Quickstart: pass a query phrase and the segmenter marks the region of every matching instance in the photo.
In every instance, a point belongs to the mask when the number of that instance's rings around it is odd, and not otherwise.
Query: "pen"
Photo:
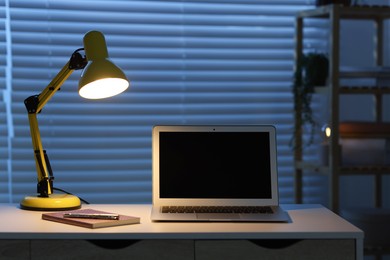
[[[63,217],[64,216],[66,218],[77,218],[96,219],[104,219],[113,220],[117,220],[119,219],[119,215],[118,214],[104,213],[64,213]]]

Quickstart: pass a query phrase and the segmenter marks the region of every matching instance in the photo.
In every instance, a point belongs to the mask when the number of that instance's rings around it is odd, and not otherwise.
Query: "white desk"
[[[20,210],[17,205],[9,204],[0,204],[1,219],[0,224],[0,258],[13,251],[15,253],[22,253],[22,249],[18,250],[5,250],[12,247],[23,248],[23,242],[27,243],[28,259],[36,257],[42,259],[42,254],[69,253],[66,243],[78,243],[68,247],[74,249],[82,244],[82,249],[71,250],[72,255],[83,254],[82,250],[90,253],[97,250],[86,247],[95,246],[82,240],[141,240],[145,244],[149,244],[149,248],[142,249],[150,254],[155,248],[150,243],[155,240],[161,252],[168,252],[171,243],[174,247],[173,251],[180,253],[180,245],[184,248],[182,253],[190,259],[205,259],[218,257],[222,259],[236,259],[230,250],[236,252],[240,250],[236,245],[240,245],[245,254],[240,259],[245,259],[245,255],[249,253],[250,258],[257,253],[263,255],[265,250],[269,253],[281,255],[286,254],[291,258],[291,250],[298,255],[323,254],[323,259],[338,259],[333,256],[329,258],[329,253],[340,254],[340,259],[345,259],[346,254],[352,259],[363,259],[363,232],[329,210],[319,205],[282,205],[291,217],[291,223],[158,223],[150,221],[150,205],[83,205],[83,208],[90,208],[141,217],[141,224],[95,229],[90,229],[42,220],[41,216],[42,212]],[[296,241],[291,246],[276,250],[261,246],[263,242]],[[130,256],[132,247],[145,259],[149,259],[136,244],[126,249],[119,249],[118,253]],[[249,240],[256,241],[259,246],[247,241]],[[185,259],[184,255],[177,259]],[[315,258],[322,259],[320,255]],[[56,250],[50,250],[53,246]],[[110,254],[114,253],[111,249]],[[242,244],[244,240],[246,244]]]

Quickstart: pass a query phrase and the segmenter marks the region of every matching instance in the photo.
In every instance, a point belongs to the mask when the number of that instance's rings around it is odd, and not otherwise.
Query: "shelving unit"
[[[328,165],[324,166],[311,164],[303,161],[302,139],[303,141],[302,129],[298,128],[302,119],[301,111],[295,111],[295,148],[294,152],[295,168],[295,203],[303,203],[303,176],[305,171],[326,174],[329,179],[329,206],[334,212],[339,212],[340,208],[339,202],[340,176],[345,175],[356,175],[369,174],[375,176],[375,206],[379,208],[382,206],[382,196],[381,179],[383,175],[390,173],[390,165],[350,166],[342,165],[340,140],[348,138],[390,138],[390,123],[382,122],[383,114],[383,95],[390,94],[390,70],[383,70],[383,55],[384,21],[390,18],[390,7],[382,7],[329,5],[310,10],[300,11],[296,17],[296,47],[295,51],[296,67],[304,52],[303,37],[304,18],[312,18],[329,19],[329,84],[315,92],[327,96],[329,101],[328,107],[330,116],[328,123],[332,130],[332,134],[329,139]],[[342,19],[355,20],[370,20],[374,22],[376,27],[375,38],[375,48],[374,55],[376,68],[369,69],[359,68],[343,71],[340,67],[340,23]],[[374,123],[352,122],[346,123],[340,122],[340,96],[345,94],[351,95],[358,94],[373,95],[376,101],[374,110],[376,115]],[[364,78],[379,78],[387,77],[388,86],[356,86],[342,85],[341,79]]]

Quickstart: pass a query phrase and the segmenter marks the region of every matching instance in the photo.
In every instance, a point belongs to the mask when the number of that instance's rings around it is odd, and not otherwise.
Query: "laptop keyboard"
[[[259,213],[272,214],[273,212],[271,207],[267,206],[163,206],[162,209],[162,213],[250,213],[248,214],[255,213]]]

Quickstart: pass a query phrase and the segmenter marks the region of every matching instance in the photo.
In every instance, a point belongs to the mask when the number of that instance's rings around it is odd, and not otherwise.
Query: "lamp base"
[[[27,196],[23,199],[21,203],[20,202],[21,209],[27,210],[44,211],[53,211],[70,210],[77,209],[81,208],[81,204],[80,200],[77,196],[66,194],[52,194],[47,197],[39,197],[38,195],[32,196]]]

